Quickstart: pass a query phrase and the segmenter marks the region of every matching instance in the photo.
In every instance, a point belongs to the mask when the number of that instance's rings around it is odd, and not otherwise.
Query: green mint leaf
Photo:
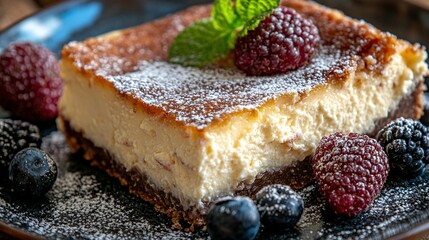
[[[208,64],[220,59],[228,54],[229,51],[234,44],[235,40],[235,35],[233,30],[227,28],[225,29],[221,29],[217,28],[211,19],[207,19],[198,21],[188,27],[178,35],[169,50],[169,62],[190,66],[195,66],[200,67]]]
[[[215,0],[212,10],[211,18],[196,22],[188,27],[176,37],[169,50],[169,61],[175,63],[183,65],[200,67],[209,64],[226,56],[230,50],[234,48],[237,37],[246,35],[248,31],[257,27],[260,21],[270,14],[279,4],[279,0]]]
[[[279,0],[236,0],[236,6],[235,4],[236,12],[241,19],[245,22],[249,22],[253,21],[257,17],[261,15],[265,15],[268,12],[270,12],[275,8],[279,6]]]
[[[246,22],[246,23],[242,29],[239,33],[239,37],[247,35],[248,31],[255,29],[259,24],[259,23],[272,13],[272,10],[269,11],[265,12],[264,12],[259,15],[255,16],[252,20]]]
[[[216,0],[214,4],[212,10],[211,17],[213,21],[214,26],[219,29],[224,28],[230,28],[234,23],[236,19],[236,17],[231,0]]]

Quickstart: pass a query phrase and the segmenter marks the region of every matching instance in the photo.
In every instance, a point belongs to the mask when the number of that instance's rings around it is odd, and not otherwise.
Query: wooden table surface
[[[43,8],[60,1],[61,0],[0,0],[0,31],[17,21]]]

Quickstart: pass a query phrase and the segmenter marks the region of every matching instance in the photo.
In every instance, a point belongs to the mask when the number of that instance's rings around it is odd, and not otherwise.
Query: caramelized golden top
[[[210,16],[210,6],[197,6],[167,17],[145,24],[81,42],[73,42],[66,46],[62,53],[63,58],[72,62],[78,71],[94,76],[97,80],[108,83],[120,93],[134,102],[138,102],[149,112],[161,114],[172,120],[185,125],[202,129],[226,115],[248,109],[254,109],[273,99],[287,94],[308,92],[316,86],[345,80],[352,71],[373,71],[380,73],[396,51],[397,46],[408,43],[398,41],[394,36],[382,32],[364,22],[351,19],[337,11],[323,7],[317,4],[298,0],[286,0],[281,5],[291,7],[312,20],[318,27],[322,39],[322,43],[318,53],[308,65],[297,70],[274,76],[252,77],[246,76],[231,66],[202,69],[193,68],[170,64],[166,62],[169,45],[183,28],[196,20]]]

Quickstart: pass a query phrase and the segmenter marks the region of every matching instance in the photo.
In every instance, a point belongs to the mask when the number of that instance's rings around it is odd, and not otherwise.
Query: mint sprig
[[[239,16],[245,21],[247,22],[253,20],[254,18],[266,13],[270,12],[279,5],[279,1],[254,0],[236,0],[236,11]]]
[[[195,66],[200,67],[214,62],[226,56],[234,47],[237,37],[246,35],[248,31],[257,27],[260,21],[270,14],[274,8],[278,7],[280,0],[236,0],[234,5],[230,0],[216,0],[213,6],[210,18],[201,20],[194,23],[189,26],[176,37],[169,50],[169,62],[180,64],[187,66]]]
[[[192,26],[187,28],[180,34],[177,37],[169,50],[169,62],[192,66],[202,66],[210,63],[215,59],[219,59],[225,55],[223,54],[228,53],[230,48],[229,44],[233,41],[234,36],[230,30],[216,28],[214,21],[206,20],[195,22]]]
[[[217,0],[214,4],[212,9],[211,18],[216,28],[231,28],[236,20],[236,14],[235,16],[233,5],[232,5],[230,0]]]

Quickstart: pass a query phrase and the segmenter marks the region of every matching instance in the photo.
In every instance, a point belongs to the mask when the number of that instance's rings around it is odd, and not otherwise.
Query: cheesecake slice
[[[196,6],[161,19],[132,28],[117,31],[81,42],[71,42],[62,50],[61,73],[65,83],[64,92],[59,104],[60,114],[57,124],[65,134],[73,152],[82,152],[85,158],[117,178],[134,193],[151,203],[176,221],[182,219],[194,225],[203,225],[206,211],[210,203],[222,196],[238,194],[252,196],[265,185],[276,183],[288,184],[296,188],[302,187],[312,179],[310,158],[322,136],[338,131],[374,134],[387,122],[400,116],[418,119],[422,113],[423,78],[428,71],[425,61],[427,55],[422,46],[414,45],[383,32],[364,22],[349,18],[337,11],[312,2],[289,0],[280,4],[293,8],[318,26],[322,41],[318,52],[308,65],[287,73],[273,76],[247,76],[230,65],[195,68],[172,64],[166,61],[169,46],[180,31],[195,21],[210,16],[211,5]]]

